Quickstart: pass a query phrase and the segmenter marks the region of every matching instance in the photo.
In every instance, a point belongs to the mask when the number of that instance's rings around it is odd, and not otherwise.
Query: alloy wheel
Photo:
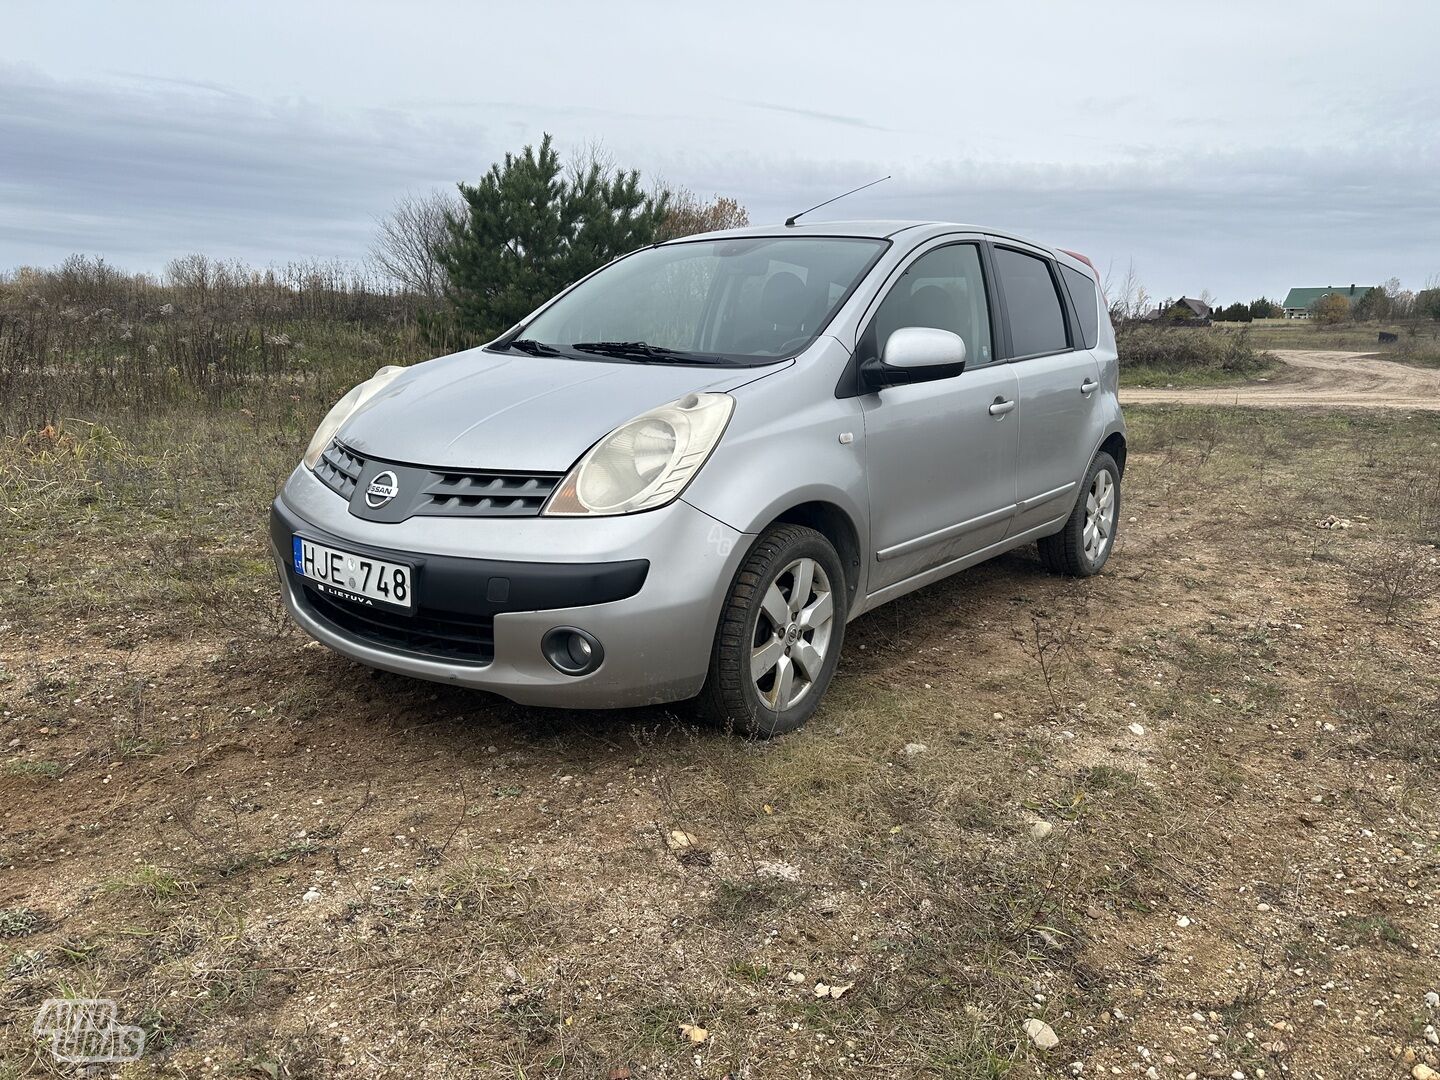
[[[820,677],[831,640],[835,612],[830,580],[822,566],[812,558],[800,558],[786,566],[767,588],[762,601],[751,649],[751,675],[761,699],[768,708],[780,713],[801,701]]]
[[[1083,534],[1083,547],[1086,558],[1093,564],[1102,557],[1113,533],[1116,513],[1115,488],[1113,478],[1107,469],[1101,468],[1095,475],[1086,499],[1086,522]]]

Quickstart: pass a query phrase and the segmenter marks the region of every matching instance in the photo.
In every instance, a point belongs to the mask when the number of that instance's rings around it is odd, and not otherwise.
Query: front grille
[[[315,468],[315,475],[332,490],[348,500],[352,496],[365,463],[364,459],[355,454],[337,441],[332,440],[323,453]]]
[[[415,516],[536,517],[562,478],[562,473],[521,473],[490,470],[435,469],[366,458],[337,440],[332,440],[316,465],[315,474],[330,489],[350,501],[363,480],[386,470],[395,474],[401,495],[383,508],[369,508],[363,499],[352,500],[352,513],[374,520],[397,522]]]
[[[379,608],[370,608],[331,598],[296,583],[296,598],[312,615],[343,634],[393,650],[427,658],[480,666],[491,663],[494,658],[494,616],[470,616],[451,619],[425,615],[406,615]]]
[[[488,472],[447,472],[432,472],[432,481],[424,490],[430,502],[414,511],[419,514],[481,516],[536,516],[561,479],[561,474],[524,475]]]

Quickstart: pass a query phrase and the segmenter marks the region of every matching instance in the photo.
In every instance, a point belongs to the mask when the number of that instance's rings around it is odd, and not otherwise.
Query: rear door
[[[1012,367],[1000,361],[993,333],[994,311],[987,287],[982,244],[978,242],[942,242],[919,253],[889,285],[857,343],[858,360],[880,355],[890,334],[905,326],[927,326],[956,332],[966,344],[967,363],[960,375],[860,394],[865,416],[865,456],[870,499],[872,548],[869,586],[871,595],[1004,539],[1015,505],[1016,426],[1013,421],[1017,386]]]
[[[1006,355],[1018,381],[1017,510],[1010,528],[1011,536],[1069,514],[1078,495],[1078,485],[1094,448],[1094,417],[1100,373],[1098,364],[1087,347],[1062,283],[1058,266],[1045,253],[1006,241],[998,241],[991,247],[1006,334]]]

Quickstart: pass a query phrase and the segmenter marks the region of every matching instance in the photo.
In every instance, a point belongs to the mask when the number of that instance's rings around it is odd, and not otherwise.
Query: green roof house
[[[1326,295],[1337,294],[1343,296],[1352,308],[1358,300],[1371,290],[1370,286],[1353,285],[1337,287],[1333,286],[1290,289],[1282,305],[1286,319],[1307,319],[1311,317],[1315,304]]]

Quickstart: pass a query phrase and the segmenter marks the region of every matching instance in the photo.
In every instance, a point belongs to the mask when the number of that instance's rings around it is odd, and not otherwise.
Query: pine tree
[[[1262,295],[1248,305],[1252,319],[1260,319],[1279,318],[1283,313],[1283,309],[1277,304]]]
[[[1390,298],[1383,288],[1370,288],[1356,300],[1353,310],[1353,318],[1357,321],[1372,321],[1381,320],[1389,317],[1391,304]]]
[[[476,184],[459,184],[464,207],[448,216],[446,237],[437,244],[436,255],[447,276],[448,318],[431,322],[430,333],[472,343],[487,341],[507,329],[557,292],[615,257],[655,241],[668,209],[668,196],[642,193],[638,171],[617,170],[597,160],[566,170],[547,133],[538,149],[527,145],[519,156],[509,153]]]

